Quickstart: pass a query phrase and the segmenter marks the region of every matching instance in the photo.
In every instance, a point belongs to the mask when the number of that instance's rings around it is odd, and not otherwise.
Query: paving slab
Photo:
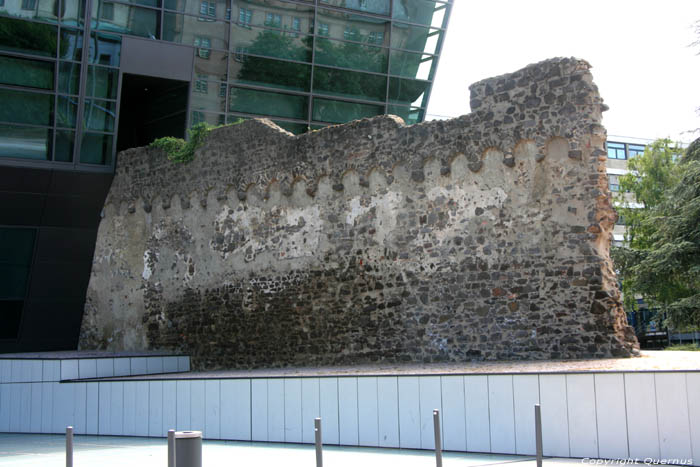
[[[74,467],[89,466],[110,467],[167,466],[167,441],[163,439],[126,437],[90,436],[74,436]],[[203,441],[203,467],[251,466],[256,467],[315,467],[315,448],[310,445],[221,441]],[[61,435],[0,434],[0,466],[24,467],[28,466],[65,467],[65,437]],[[324,466],[329,467],[382,467],[395,465],[405,467],[429,467],[435,465],[434,453],[430,451],[399,449],[343,447],[329,446],[324,448]],[[442,464],[446,467],[470,467],[507,465],[511,464],[524,467],[532,467],[536,464],[533,456],[523,456],[444,452]],[[571,466],[580,465],[581,459],[546,459],[545,463]]]

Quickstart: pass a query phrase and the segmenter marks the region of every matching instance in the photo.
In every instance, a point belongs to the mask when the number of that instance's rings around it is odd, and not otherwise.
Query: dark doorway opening
[[[147,145],[157,138],[165,136],[184,137],[185,133],[189,82],[129,74],[123,74],[122,85],[117,147],[118,151],[134,147]]]

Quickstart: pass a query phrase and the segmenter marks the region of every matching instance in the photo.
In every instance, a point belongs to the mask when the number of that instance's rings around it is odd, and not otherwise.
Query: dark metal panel
[[[75,195],[50,195],[46,195],[46,202],[41,224],[43,226],[83,228],[96,228],[100,219],[100,215],[104,202],[104,198]]]
[[[48,189],[51,177],[51,170],[33,169],[28,168],[12,167],[0,165],[0,191],[8,191],[38,193],[45,193]]]
[[[105,198],[109,190],[114,175],[110,173],[98,173],[65,171],[60,171],[56,170],[53,174],[49,188],[49,193],[83,195]]]
[[[30,288],[29,293],[29,300],[40,298],[46,299],[80,301],[84,299],[92,264],[91,262],[36,262],[33,268]]]
[[[97,229],[86,229],[64,228],[43,227],[36,246],[37,250],[36,260],[40,262],[92,262],[97,232]]]
[[[14,344],[17,351],[33,351],[65,349],[69,350],[76,349],[79,335],[84,305],[82,301],[46,300],[35,300],[29,299],[25,305],[24,316],[20,340]],[[0,351],[4,347],[0,342]]]
[[[0,192],[0,224],[7,225],[20,225],[29,226],[38,225],[42,216],[42,212],[44,204],[45,195],[41,194],[8,192]]]
[[[121,72],[126,73],[186,81],[190,81],[192,76],[192,70],[194,66],[194,58],[191,47],[170,43],[124,36],[122,41],[121,60]]]

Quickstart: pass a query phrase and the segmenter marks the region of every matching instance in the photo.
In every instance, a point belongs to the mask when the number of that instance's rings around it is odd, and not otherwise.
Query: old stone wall
[[[629,356],[638,346],[623,312],[608,249],[616,215],[611,206],[605,171],[603,104],[585,61],[567,58],[550,60],[470,86],[472,113],[456,119],[406,126],[398,117],[382,116],[295,136],[262,119],[215,130],[190,164],[171,163],[161,151],[139,148],[121,153],[100,226],[80,338],[80,348],[177,350],[190,353],[198,368],[334,364],[385,361],[465,361],[475,359],[527,359]]]

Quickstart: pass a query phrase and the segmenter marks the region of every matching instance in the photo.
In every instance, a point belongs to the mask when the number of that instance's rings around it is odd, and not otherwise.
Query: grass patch
[[[663,350],[678,351],[700,351],[700,347],[698,344],[688,343],[686,344],[674,344],[667,347]]]

